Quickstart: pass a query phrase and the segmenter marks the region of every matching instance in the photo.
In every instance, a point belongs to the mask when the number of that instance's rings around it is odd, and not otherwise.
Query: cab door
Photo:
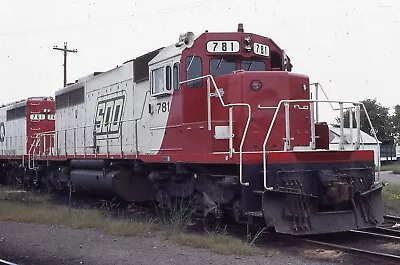
[[[184,98],[183,111],[184,123],[189,124],[198,123],[202,123],[207,122],[207,79],[200,79],[194,81],[186,82],[183,86],[184,90]],[[203,76],[203,65],[202,58],[194,55],[188,55],[184,60],[184,64],[183,75],[186,81]]]
[[[171,153],[176,153],[177,151],[181,151],[181,141],[179,141],[179,136],[177,132],[182,124],[179,94],[179,80],[174,80],[179,78],[178,72],[179,68],[179,58],[173,58],[163,61],[162,61],[150,66],[150,84],[151,90],[149,102],[149,118],[148,129],[150,132],[149,146],[148,146],[150,153],[166,152]]]
[[[189,55],[183,60],[185,67],[182,75],[186,77],[186,82],[183,87],[184,89],[183,113],[184,119],[184,129],[186,132],[186,139],[192,139],[192,143],[191,147],[188,143],[188,148],[194,152],[210,153],[213,152],[228,152],[229,148],[228,112],[228,108],[222,106],[221,102],[215,90],[212,80],[207,78],[203,78],[192,81],[189,80],[202,77],[208,74],[208,62],[203,62],[201,57],[193,55]],[[224,88],[220,86],[219,90],[223,98]],[[216,81],[221,77],[214,77],[218,87],[220,82]],[[193,139],[195,139],[195,146],[193,143]]]
[[[183,126],[182,128],[184,137],[183,138],[185,152],[198,153],[208,153],[212,152],[212,138],[211,140],[212,131],[208,127],[208,109],[207,86],[207,79],[204,78],[187,82],[190,80],[201,77],[207,74],[203,69],[207,69],[207,62],[203,62],[201,57],[194,55],[188,55],[187,57],[182,59],[182,67],[181,71],[183,78],[184,84],[182,84],[183,96]]]

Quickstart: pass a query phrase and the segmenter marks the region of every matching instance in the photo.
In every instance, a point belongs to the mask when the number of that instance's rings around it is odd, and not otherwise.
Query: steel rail
[[[358,230],[350,230],[350,232],[360,234],[367,235],[371,236],[384,238],[389,239],[399,240],[400,242],[400,236],[390,235],[388,233],[392,232],[391,231],[387,231],[383,229],[382,228],[382,233],[377,232],[373,232]],[[396,232],[395,230],[394,232]],[[400,235],[400,231],[399,234]]]
[[[400,237],[400,230],[394,228],[386,227],[375,227],[377,228],[373,228],[372,230],[381,231],[384,233],[386,233],[388,235],[396,236]]]
[[[384,219],[388,221],[391,221],[400,222],[400,216],[386,215],[384,215]]]
[[[350,252],[361,254],[365,254],[376,257],[390,259],[388,260],[399,262],[400,260],[400,255],[396,255],[385,253],[381,253],[373,251],[362,249],[351,247],[320,241],[308,239],[299,238],[301,241],[312,244],[325,246],[327,247],[345,251]]]

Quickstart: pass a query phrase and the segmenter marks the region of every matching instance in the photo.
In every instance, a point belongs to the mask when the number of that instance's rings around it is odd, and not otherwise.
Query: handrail
[[[248,116],[242,139],[240,144],[239,151],[239,158],[240,168],[239,179],[241,185],[248,186],[249,184],[248,182],[246,183],[243,182],[243,149],[245,137],[246,137],[251,117],[251,108],[250,104],[244,103],[235,103],[227,104],[223,101],[222,96],[214,79],[213,75],[207,75],[205,76],[199,77],[192,79],[180,82],[181,84],[201,79],[208,78],[212,83],[215,89],[215,91],[219,99],[222,106],[231,108],[233,107],[242,106],[247,107],[248,111]],[[121,125],[128,122],[136,122],[141,119],[142,119],[144,110],[145,103],[144,102],[142,109],[140,117],[134,119],[130,119],[121,121]],[[78,130],[84,128],[93,127],[93,125],[85,125],[81,126],[73,127],[60,130],[66,132],[69,130]],[[40,137],[44,135],[52,135],[57,133],[59,131],[50,131],[37,134],[36,137]],[[111,121],[106,123],[102,123],[101,125],[106,126],[115,122]],[[148,96],[149,91],[146,92],[145,101]],[[234,153],[231,149],[229,153]],[[58,140],[56,148],[58,149]],[[210,97],[210,94],[207,96]],[[232,137],[232,135],[229,136]],[[137,139],[137,134],[136,137]]]
[[[40,134],[37,134],[33,142],[30,147],[28,154],[28,168],[31,169],[35,169],[34,164],[35,160],[34,159],[34,155],[37,147],[40,141],[40,137],[37,136]],[[31,158],[31,150],[32,152],[32,161]],[[31,165],[31,161],[32,163],[32,168]]]
[[[179,82],[181,84],[203,79],[208,77],[208,80],[211,80],[219,99],[222,106],[225,107],[230,107],[243,106],[247,107],[248,111],[248,117],[239,148],[239,176],[240,184],[244,186],[249,186],[249,182],[243,182],[243,149],[244,141],[246,137],[251,117],[251,108],[250,104],[244,103],[233,103],[227,104],[223,101],[222,96],[220,92],[213,76],[209,74],[207,75]],[[210,112],[209,117],[210,120],[211,118],[211,112]],[[208,93],[207,97],[209,98],[210,94]],[[208,112],[212,110],[208,109]],[[232,137],[232,135],[229,136]]]
[[[31,159],[30,155],[32,150],[33,149],[37,139],[36,136],[28,151],[28,168],[31,169]]]
[[[337,103],[341,104],[342,107],[339,109],[343,110],[343,104],[352,104],[355,106],[362,106],[369,122],[369,124],[373,132],[376,142],[378,146],[378,181],[380,176],[379,170],[380,172],[380,166],[379,141],[377,137],[376,133],[364,104],[361,102],[342,101],[328,100],[310,100],[280,100],[277,106],[263,144],[263,172],[264,188],[267,190],[272,190],[272,187],[268,187],[267,182],[266,169],[267,171],[266,164],[266,148],[271,132],[276,120],[277,116],[282,104],[299,103],[301,102],[306,103],[331,103]],[[360,135],[360,130],[359,113],[355,119],[358,119],[357,126],[357,134]],[[270,108],[268,107],[264,107],[258,104],[258,108]],[[315,115],[312,112],[311,115]]]
[[[361,106],[362,105],[367,118],[370,126],[375,138],[377,143],[378,157],[378,182],[380,179],[380,162],[381,164],[380,157],[380,148],[379,141],[377,137],[376,132],[373,126],[370,118],[368,114],[365,106],[363,102],[362,104],[360,101]]]
[[[36,148],[40,145],[42,137],[44,140],[43,152],[46,153],[47,151],[46,140],[46,136],[49,136],[50,146],[48,146],[49,152],[51,151],[51,155],[54,152],[50,150],[54,147],[55,143],[54,138],[56,131],[46,131],[48,132],[44,132],[36,134],[34,139],[28,150],[28,168],[31,169],[35,169],[35,160]],[[39,156],[42,156],[41,151],[39,148]],[[53,147],[51,145],[52,142],[53,146]]]

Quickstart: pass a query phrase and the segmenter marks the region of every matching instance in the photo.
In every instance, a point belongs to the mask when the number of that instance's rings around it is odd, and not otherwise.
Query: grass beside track
[[[400,164],[390,164],[392,165],[387,165],[381,166],[380,170],[383,171],[390,171],[394,174],[400,174]]]
[[[386,207],[397,212],[400,212],[400,185],[396,184],[387,184],[383,189],[383,199],[385,207]]]
[[[218,234],[208,234],[202,235],[186,233],[176,233],[169,236],[173,242],[179,245],[187,246],[195,248],[206,248],[211,250],[215,253],[220,254],[228,254],[243,255],[248,256],[256,254],[272,255],[275,254],[267,250],[262,250],[258,248],[245,243],[242,241],[237,239],[230,236]]]
[[[246,256],[260,254],[267,252],[237,238],[221,234],[206,234],[204,235],[188,233],[185,231],[186,225],[175,225],[180,222],[184,223],[189,222],[189,218],[181,213],[177,214],[170,218],[161,217],[157,219],[151,218],[145,220],[125,217],[115,217],[111,211],[96,209],[82,209],[70,208],[64,205],[58,205],[52,204],[49,200],[50,195],[39,195],[28,192],[10,190],[6,188],[0,187],[0,221],[8,221],[43,224],[60,225],[66,226],[77,229],[95,229],[103,231],[114,236],[151,236],[156,235],[165,237],[178,245],[207,249],[215,253],[222,254],[233,254]]]

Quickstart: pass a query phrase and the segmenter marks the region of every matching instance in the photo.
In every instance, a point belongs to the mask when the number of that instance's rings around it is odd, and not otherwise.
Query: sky
[[[243,23],[245,31],[269,37],[286,51],[292,62],[294,72],[308,75],[311,82],[319,82],[330,99],[356,101],[375,97],[381,104],[390,107],[400,103],[400,97],[396,96],[400,87],[397,75],[400,74],[400,14],[400,0],[354,0],[348,1],[326,0],[195,0],[120,0],[116,1],[96,0],[65,0],[61,1],[47,0],[0,0],[0,78],[2,95],[0,103],[5,103],[33,96],[53,96],[55,91],[63,86],[63,57],[61,51],[52,50],[54,46],[62,47],[64,42],[68,42],[68,49],[77,49],[78,53],[69,53],[67,61],[68,83],[96,71],[107,71],[126,61],[158,48],[168,46],[176,42],[180,33],[190,31],[199,34],[205,31],[237,31],[237,23]],[[333,117],[328,108],[321,107],[328,120]]]

